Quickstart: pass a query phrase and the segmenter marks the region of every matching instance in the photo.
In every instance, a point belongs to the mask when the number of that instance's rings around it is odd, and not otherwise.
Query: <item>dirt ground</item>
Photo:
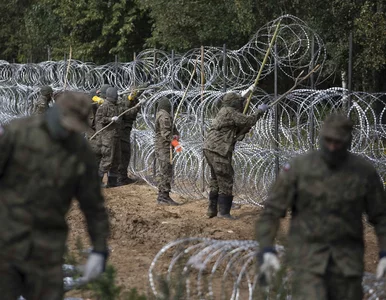
[[[232,239],[249,240],[254,238],[254,227],[255,221],[261,210],[256,207],[243,205],[241,209],[233,211],[233,215],[240,217],[236,221],[222,220],[218,218],[209,219],[205,216],[206,208],[206,201],[185,199],[173,194],[175,200],[185,204],[175,207],[156,205],[156,190],[145,184],[136,184],[127,186],[109,189],[104,191],[111,224],[111,235],[109,243],[111,250],[109,261],[117,269],[118,283],[128,290],[135,287],[140,293],[148,293],[148,270],[153,259],[160,249],[169,242],[184,237],[204,237],[225,240]],[[76,240],[80,238],[85,245],[89,245],[84,219],[76,203],[68,214],[68,220],[70,231],[68,244],[70,250],[76,250]],[[370,226],[366,226],[365,232],[366,248],[365,258],[367,271],[374,272],[376,267],[378,256],[377,242],[373,230]],[[279,237],[283,236],[288,227],[289,220],[285,218],[282,222]]]

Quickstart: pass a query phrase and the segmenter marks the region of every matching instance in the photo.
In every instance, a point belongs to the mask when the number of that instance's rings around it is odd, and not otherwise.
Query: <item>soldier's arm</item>
[[[109,233],[109,224],[108,217],[104,203],[104,199],[102,195],[97,170],[97,166],[90,149],[87,147],[82,156],[85,163],[85,171],[79,180],[76,192],[76,197],[80,204],[80,207],[86,218],[88,230],[93,246],[94,251],[102,253],[107,253],[107,240]]]
[[[378,174],[374,168],[369,177],[368,176],[366,199],[366,212],[368,216],[368,221],[374,226],[377,236],[380,250],[386,253],[386,197],[382,182]]]
[[[0,173],[0,177],[2,176],[5,170],[8,161],[12,153],[12,151],[14,144],[13,134],[9,128],[10,127],[2,127],[0,124]]]
[[[158,120],[159,124],[160,132],[163,138],[166,140],[171,142],[172,140],[172,129],[171,118],[168,116],[163,116]]]
[[[293,162],[290,164],[285,166],[278,176],[278,178],[269,194],[267,201],[265,203],[265,207],[260,217],[256,223],[256,231],[257,239],[259,243],[261,251],[274,251],[274,242],[280,223],[280,219],[285,217],[287,211],[291,206],[294,200],[296,193],[296,180],[295,163]]]
[[[255,125],[258,120],[263,114],[262,112],[258,111],[258,113],[254,114],[248,116],[238,112],[233,116],[235,126],[237,126],[239,130],[239,135],[241,135],[245,134]]]
[[[109,116],[108,111],[108,109],[106,105],[101,105],[98,109],[96,115],[96,122],[102,125],[103,126],[105,126],[111,122],[111,117],[113,116]]]

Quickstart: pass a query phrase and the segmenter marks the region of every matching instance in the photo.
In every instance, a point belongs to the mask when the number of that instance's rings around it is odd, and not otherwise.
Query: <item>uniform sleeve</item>
[[[234,123],[236,127],[243,130],[247,130],[245,133],[249,131],[256,123],[257,121],[263,114],[259,112],[259,113],[247,116],[239,112],[236,112],[234,115]]]
[[[139,105],[137,106],[135,106],[131,107],[131,110],[124,114],[123,117],[124,120],[135,120],[141,108]],[[130,108],[128,107],[126,107],[122,112],[122,113],[126,110]],[[133,99],[132,101],[134,101]]]
[[[80,204],[80,207],[84,214],[87,222],[88,231],[93,245],[93,250],[99,252],[107,252],[107,240],[109,233],[109,224],[108,217],[104,203],[104,199],[101,193],[101,189],[97,171],[96,162],[92,160],[93,156],[90,149],[87,148],[87,151],[84,151],[83,156],[85,161],[86,169],[84,173],[80,178],[76,193],[76,197]]]
[[[165,116],[160,117],[158,121],[160,132],[161,136],[167,141],[172,141],[172,128],[171,119],[170,117],[165,115]]]
[[[274,242],[280,223],[280,219],[285,217],[287,211],[291,206],[294,201],[296,194],[296,176],[294,162],[289,165],[285,166],[279,175],[278,178],[269,194],[266,202],[265,203],[265,207],[261,215],[256,224],[256,230],[257,240],[259,243],[261,251],[265,249],[272,249],[274,246]]]
[[[386,201],[384,188],[379,176],[374,168],[368,179],[366,198],[366,212],[368,216],[368,221],[374,226],[376,234],[378,239],[379,247],[381,251],[386,251]]]
[[[96,113],[96,121],[97,123],[103,125],[101,126],[105,126],[111,122],[111,117],[113,116],[109,116],[108,111],[108,107],[105,105],[101,105],[98,109]]]
[[[0,124],[0,177],[2,176],[5,170],[8,161],[12,153],[12,152],[14,145],[14,139],[13,135],[11,131],[8,127],[2,127]]]

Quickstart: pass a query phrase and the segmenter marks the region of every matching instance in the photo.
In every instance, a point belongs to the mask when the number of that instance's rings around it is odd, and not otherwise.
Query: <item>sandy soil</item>
[[[255,221],[260,212],[259,208],[245,205],[232,213],[240,219],[234,221],[224,220],[217,218],[209,219],[205,216],[206,208],[206,200],[194,201],[173,195],[174,200],[185,204],[177,207],[163,206],[156,205],[156,190],[144,184],[136,184],[127,186],[105,190],[105,196],[111,223],[111,237],[109,243],[112,251],[109,262],[116,267],[118,274],[118,284],[123,286],[128,290],[135,287],[142,293],[148,293],[148,273],[149,267],[154,257],[165,244],[176,239],[186,237],[205,237],[217,239],[232,239],[249,240],[254,238],[254,227]],[[76,240],[80,238],[85,245],[89,245],[84,219],[76,203],[68,214],[68,222],[70,227],[69,242],[69,250],[76,250]],[[366,250],[365,258],[366,262],[366,271],[375,272],[378,255],[377,242],[372,228],[367,225],[365,230]],[[279,242],[284,237],[290,220],[285,219],[282,223],[279,235]]]

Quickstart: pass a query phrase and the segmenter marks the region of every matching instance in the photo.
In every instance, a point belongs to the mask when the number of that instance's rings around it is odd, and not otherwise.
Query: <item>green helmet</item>
[[[242,96],[237,93],[233,92],[232,92],[225,94],[222,100],[222,105],[225,107],[231,107],[239,110],[240,109],[243,107],[244,100],[245,100]]]
[[[111,87],[110,85],[106,84],[102,85],[102,86],[99,91],[100,91],[100,96],[105,99],[106,97],[106,93],[107,89]]]
[[[345,143],[351,140],[352,133],[353,127],[353,123],[350,119],[345,116],[341,114],[332,114],[326,118],[323,125],[320,133],[322,137],[325,137],[340,141],[345,142]]]
[[[168,111],[166,112],[171,113],[171,104],[169,100],[166,96],[165,96],[161,97],[161,98],[158,103],[158,111],[162,109],[163,110]]]

